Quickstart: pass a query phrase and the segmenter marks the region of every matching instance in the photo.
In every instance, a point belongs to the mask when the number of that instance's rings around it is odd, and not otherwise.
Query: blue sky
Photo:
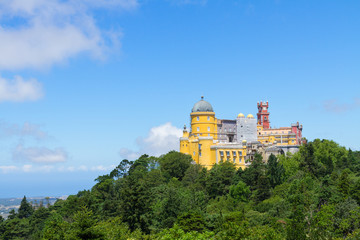
[[[357,122],[360,116],[360,18],[358,14],[360,1],[276,1],[144,0],[7,0],[0,2],[0,197],[39,196],[74,194],[79,190],[91,188],[97,175],[106,174],[124,158],[133,159],[140,154],[160,155],[178,147],[178,137],[184,124],[188,125],[190,109],[202,94],[212,104],[218,118],[234,119],[239,112],[256,114],[256,101],[269,100],[272,127],[288,126],[297,121],[304,125],[303,135],[310,140],[317,138],[331,139],[346,147],[359,150]]]

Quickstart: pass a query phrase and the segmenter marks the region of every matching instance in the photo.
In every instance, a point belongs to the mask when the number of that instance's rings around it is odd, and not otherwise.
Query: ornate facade
[[[180,139],[180,152],[191,155],[195,162],[209,168],[213,165],[222,161],[231,161],[238,167],[245,168],[251,161],[256,152],[261,153],[266,160],[271,153],[276,154],[280,154],[286,152],[296,152],[299,146],[302,142],[302,127],[299,123],[290,125],[292,126],[275,129],[270,128],[269,114],[268,110],[269,104],[262,102],[258,103],[257,121],[251,113],[246,116],[240,112],[235,120],[217,119],[211,104],[205,101],[202,96],[201,100],[194,105],[190,114],[190,131],[188,131],[184,125],[183,135]]]

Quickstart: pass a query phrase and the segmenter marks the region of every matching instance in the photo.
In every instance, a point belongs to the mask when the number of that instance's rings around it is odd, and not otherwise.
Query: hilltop
[[[94,186],[89,190],[79,191],[77,195],[71,195],[65,200],[57,200],[52,206],[35,209],[24,198],[17,214],[13,211],[6,221],[2,220],[0,227],[0,237],[6,239],[186,239],[360,239],[360,152],[349,150],[332,141],[317,139],[301,146],[298,153],[275,156],[271,155],[266,164],[260,155],[256,154],[254,159],[246,169],[236,168],[234,164],[226,161],[215,165],[209,170],[193,162],[191,156],[173,151],[158,158],[144,155],[135,161],[124,160],[110,173],[98,177]]]

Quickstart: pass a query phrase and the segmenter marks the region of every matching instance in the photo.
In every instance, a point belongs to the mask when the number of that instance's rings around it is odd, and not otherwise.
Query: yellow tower
[[[201,97],[201,100],[194,105],[190,114],[190,119],[191,129],[189,133],[184,125],[183,135],[180,139],[180,152],[191,155],[195,162],[209,169],[215,164],[225,161],[233,162],[237,167],[245,168],[246,166],[245,160],[247,152],[246,149],[246,143],[232,142],[224,142],[220,143],[218,137],[218,121],[215,116],[215,113],[211,105]],[[239,117],[244,117],[244,114],[239,114]]]
[[[199,137],[212,137],[215,141],[217,138],[217,121],[215,117],[215,113],[212,108],[211,104],[206,101],[201,96],[201,100],[196,103],[195,104],[190,115],[191,119],[191,133]]]

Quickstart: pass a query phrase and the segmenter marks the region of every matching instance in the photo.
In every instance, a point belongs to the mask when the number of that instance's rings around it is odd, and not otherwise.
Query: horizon
[[[303,125],[303,136],[311,141],[316,138],[333,140],[340,145],[356,151],[360,150],[354,123],[360,115],[360,58],[360,18],[357,12],[360,2],[354,1],[343,2],[305,1],[284,2],[279,0],[251,2],[244,1],[170,0],[159,1],[119,0],[101,2],[80,0],[76,2],[69,0],[34,1],[19,0],[0,2],[0,110],[3,114],[0,119],[0,181],[0,198],[44,196],[75,194],[94,185],[94,179],[111,171],[124,159],[133,160],[143,154],[158,156],[172,150],[179,150],[179,140],[184,124],[188,126],[191,109],[201,96],[212,105],[218,119],[235,119],[239,113],[256,115],[258,101],[269,101],[270,123],[272,127],[286,127],[297,122]]]

